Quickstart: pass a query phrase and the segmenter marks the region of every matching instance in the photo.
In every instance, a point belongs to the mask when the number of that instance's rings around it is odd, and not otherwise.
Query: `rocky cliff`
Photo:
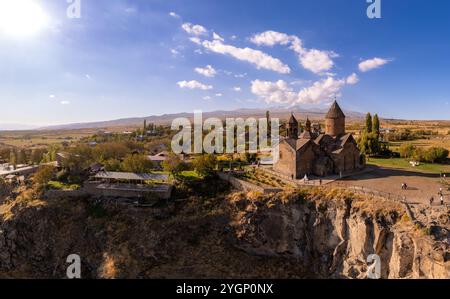
[[[267,256],[287,256],[297,259],[302,266],[321,277],[344,278],[367,278],[367,257],[372,254],[376,254],[381,258],[381,278],[450,278],[449,223],[448,211],[437,217],[430,227],[417,225],[410,219],[402,204],[378,198],[369,199],[337,190],[326,192],[321,191],[314,194],[291,193],[274,196],[259,196],[255,199],[242,194],[234,195],[235,215],[234,228],[237,234],[237,246],[252,254]]]
[[[364,278],[367,268],[366,257],[374,252],[381,257],[383,277],[396,278],[449,278],[448,215],[438,218],[432,229],[419,228],[409,219],[401,205],[379,199],[364,199],[348,193],[332,190],[326,192],[313,190],[308,192],[289,192],[268,196],[239,193],[209,199],[191,198],[151,208],[139,208],[128,204],[84,198],[41,201],[27,191],[17,198],[0,201],[0,278],[64,278],[67,266],[66,259],[69,254],[79,254],[82,261],[82,277],[87,278],[303,278],[310,277],[329,278]]]

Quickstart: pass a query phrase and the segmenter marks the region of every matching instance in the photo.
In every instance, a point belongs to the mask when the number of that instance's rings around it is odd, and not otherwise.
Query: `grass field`
[[[411,166],[408,160],[406,160],[403,158],[391,158],[387,159],[383,158],[371,158],[366,164],[373,165],[383,167],[403,169],[416,172],[431,173],[450,173],[450,165],[436,164],[422,163],[416,167]]]
[[[436,147],[442,147],[448,149],[450,152],[450,137],[434,137],[436,138],[428,139],[422,139],[410,141],[392,142],[390,142],[390,149],[397,152],[402,143],[403,144],[405,143],[409,143],[417,147],[425,148]]]
[[[26,148],[40,147],[49,145],[54,144],[60,144],[63,142],[75,142],[81,139],[81,138],[91,136],[96,132],[93,130],[72,130],[70,131],[34,131],[12,132],[0,132],[0,144],[8,146],[12,146]]]

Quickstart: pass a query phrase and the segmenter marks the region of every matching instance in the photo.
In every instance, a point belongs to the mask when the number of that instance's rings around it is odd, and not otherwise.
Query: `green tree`
[[[381,150],[381,147],[378,136],[374,133],[370,133],[364,132],[358,142],[358,145],[362,154],[364,154],[367,156],[372,156],[380,154]]]
[[[217,160],[215,156],[216,155],[209,154],[205,155],[201,155],[195,158],[193,162],[194,169],[201,175],[205,177],[213,176],[215,174],[215,170],[217,165]]]
[[[365,123],[365,130],[367,133],[371,133],[372,131],[373,126],[372,123],[372,117],[370,113],[367,113]]]
[[[433,148],[429,148],[424,154],[424,157],[426,161],[427,162],[434,163],[438,162],[439,163],[445,162],[448,157],[449,153],[450,152],[446,149],[441,147],[431,147]]]
[[[122,169],[127,172],[139,173],[143,173],[150,172],[153,168],[153,164],[146,155],[142,155],[137,154],[133,155],[127,155],[122,163]]]
[[[377,114],[376,113],[373,117],[372,124],[372,132],[376,134],[378,135],[376,136],[380,136],[380,125],[379,118]]]

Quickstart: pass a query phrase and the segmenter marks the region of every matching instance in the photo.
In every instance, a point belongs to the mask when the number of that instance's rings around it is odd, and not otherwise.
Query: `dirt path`
[[[430,197],[433,196],[435,200],[434,205],[439,205],[439,199],[438,192],[441,187],[439,175],[407,171],[406,170],[387,168],[376,168],[373,171],[353,176],[348,177],[331,184],[335,184],[353,186],[357,186],[379,191],[387,192],[402,197],[406,197],[407,201],[412,204],[416,203],[425,204],[429,204]],[[444,190],[444,200],[446,204],[450,203],[450,190]],[[408,186],[408,190],[402,190],[401,186],[405,182]]]

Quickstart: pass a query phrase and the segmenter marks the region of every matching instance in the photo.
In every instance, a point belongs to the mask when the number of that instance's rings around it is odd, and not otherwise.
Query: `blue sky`
[[[308,108],[326,106],[335,95],[344,108],[357,111],[378,113],[385,117],[416,119],[449,119],[450,111],[450,35],[450,2],[443,0],[414,0],[404,1],[382,0],[382,19],[369,19],[366,14],[367,4],[365,0],[296,0],[288,1],[240,0],[81,0],[81,19],[66,18],[67,3],[63,0],[30,0],[37,3],[47,19],[44,26],[32,34],[20,36],[0,31],[0,102],[2,109],[0,123],[20,123],[39,125],[105,120],[118,118],[191,111],[198,109],[206,111],[225,109],[298,105]]]

